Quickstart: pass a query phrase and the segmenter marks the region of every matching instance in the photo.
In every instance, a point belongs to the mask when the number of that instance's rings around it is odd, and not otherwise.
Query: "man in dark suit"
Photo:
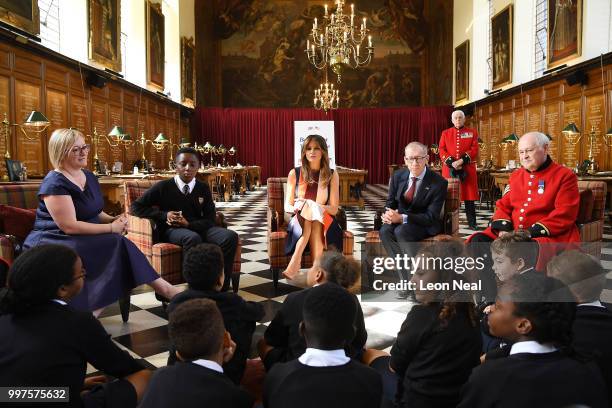
[[[222,316],[214,301],[207,299],[192,299],[179,305],[169,316],[168,330],[171,343],[176,347],[176,353],[181,362],[157,370],[151,380],[139,408],[158,408],[174,406],[187,408],[204,407],[249,408],[253,405],[252,399],[247,392],[235,385],[224,373],[223,364],[232,358],[236,345],[232,340],[230,334],[225,329]]]
[[[389,257],[393,257],[406,255],[410,257],[414,255],[419,241],[438,234],[442,231],[441,215],[446,197],[448,183],[446,179],[427,168],[428,157],[428,150],[426,146],[418,142],[411,142],[406,146],[404,160],[407,168],[396,171],[391,179],[385,213],[381,216],[384,224],[380,230],[380,237]],[[405,272],[397,271],[400,279],[410,279]],[[409,294],[405,291],[398,292],[398,298],[406,298]]]
[[[199,153],[194,148],[180,148],[175,156],[176,174],[174,178],[158,182],[149,189],[139,198],[133,202],[130,209],[131,213],[139,217],[149,218],[155,221],[161,240],[182,246],[185,251],[203,242],[215,244],[220,247],[224,255],[224,264],[225,280],[222,290],[225,291],[229,286],[233,266],[233,262],[238,242],[238,235],[232,230],[215,226],[216,209],[210,190],[207,184],[196,179],[196,175],[200,165]]]

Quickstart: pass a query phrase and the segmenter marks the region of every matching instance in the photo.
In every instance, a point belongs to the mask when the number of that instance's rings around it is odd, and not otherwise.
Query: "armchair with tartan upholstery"
[[[287,234],[287,227],[290,219],[289,214],[285,214],[284,209],[284,201],[287,185],[287,177],[280,178],[267,178],[267,185],[268,201],[267,222],[268,252],[270,267],[275,288],[277,288],[280,272],[286,268],[290,261],[291,255],[285,255],[285,241]],[[343,231],[343,246],[342,251],[345,256],[353,256],[354,238],[353,233],[347,230],[346,225],[346,216],[343,209],[339,208],[336,218]],[[313,260],[307,248],[302,257],[301,264],[302,268],[308,268],[312,266]]]
[[[157,234],[155,221],[129,214],[130,205],[159,180],[135,180],[125,182],[125,206],[128,219],[127,237],[140,249],[160,276],[173,285],[185,282],[182,273],[182,247],[175,244],[160,242]],[[237,292],[239,287],[241,264],[241,242],[239,238],[233,265],[233,273],[231,279],[233,291]],[[227,228],[223,214],[217,211],[216,220],[217,226]]]
[[[580,193],[580,201],[579,212],[576,223],[579,229],[583,251],[596,257],[600,258],[602,246],[604,222],[605,218],[605,204],[607,193],[607,185],[605,181],[578,181],[578,186]]]
[[[33,227],[35,216],[35,211],[39,203],[38,192],[40,185],[32,183],[33,184],[6,184],[0,185],[0,203],[2,215],[0,218],[0,258],[3,258],[7,263],[11,264],[15,258],[27,234]],[[20,237],[16,236],[15,231],[12,231],[7,222],[8,214],[11,210],[18,210],[16,209],[30,210],[31,221],[26,224],[25,220],[20,220],[21,225],[19,227],[23,230],[20,235],[25,235]],[[27,214],[24,210],[23,215]]]

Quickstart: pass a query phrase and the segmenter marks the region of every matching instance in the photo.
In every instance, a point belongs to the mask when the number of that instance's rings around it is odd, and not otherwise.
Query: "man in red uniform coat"
[[[454,127],[443,130],[439,144],[439,150],[441,159],[444,163],[442,170],[442,175],[446,178],[459,178],[461,181],[460,193],[461,199],[465,204],[466,214],[469,227],[473,230],[477,229],[475,205],[474,201],[478,199],[478,189],[476,167],[476,158],[478,154],[478,135],[476,129],[468,128],[464,126],[465,120],[465,115],[461,110],[457,110],[452,113],[451,118]]]
[[[538,242],[540,255],[536,269],[543,270],[546,262],[556,251],[569,243],[580,242],[580,235],[576,223],[579,206],[579,193],[576,175],[569,169],[553,162],[548,155],[549,141],[547,136],[538,132],[531,132],[522,136],[519,141],[519,155],[522,167],[512,173],[509,179],[509,190],[496,204],[496,210],[492,219],[491,226],[482,232],[474,234],[468,238],[468,242],[489,242],[510,231],[521,229],[528,230],[531,236]],[[485,283],[483,278],[483,288]]]

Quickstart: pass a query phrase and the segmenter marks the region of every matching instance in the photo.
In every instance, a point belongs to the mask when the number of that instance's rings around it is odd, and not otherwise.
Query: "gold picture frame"
[[[546,55],[548,68],[555,67],[580,56],[582,51],[582,16],[583,0],[548,0],[547,27],[547,50]]]
[[[466,101],[469,99],[469,75],[470,71],[469,56],[469,38],[455,48],[455,103]]]
[[[493,79],[492,84],[493,89],[512,83],[513,55],[513,5],[510,4],[491,18],[491,34],[492,38],[491,59],[492,75]]]
[[[35,36],[39,36],[40,32],[40,14],[38,4],[38,0],[23,0],[19,1],[11,0],[0,0],[0,21],[27,32]]]
[[[88,24],[88,55],[90,60],[99,63],[108,68],[116,72],[122,71],[121,52],[121,0],[87,0]]]
[[[164,90],[165,60],[165,45],[164,47],[165,24],[161,4],[152,2],[147,0],[146,5],[146,51],[147,83],[156,87],[163,91]]]
[[[186,37],[181,37],[181,97],[182,103],[191,107],[195,107],[195,89],[196,85],[195,72],[195,46],[193,37],[188,38]]]

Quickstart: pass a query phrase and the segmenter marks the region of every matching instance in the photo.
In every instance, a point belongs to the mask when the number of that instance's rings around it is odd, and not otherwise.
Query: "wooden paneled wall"
[[[505,166],[508,160],[516,160],[518,165],[517,145],[503,149],[498,145],[501,140],[512,133],[520,136],[529,131],[539,131],[552,135],[551,155],[555,161],[573,168],[579,162],[588,159],[589,153],[591,129],[595,131],[593,147],[594,156],[601,170],[612,170],[612,147],[607,148],[602,137],[612,125],[612,64],[603,65],[603,81],[602,69],[594,64],[584,70],[588,77],[588,84],[570,86],[566,80],[566,75],[558,75],[560,79],[544,81],[541,85],[531,86],[524,84],[522,94],[519,87],[495,97],[490,97],[477,103],[473,116],[468,117],[468,123],[477,127],[480,136],[487,144],[481,151],[480,160],[492,157],[496,166]],[[574,122],[581,132],[581,140],[572,148],[564,138],[561,132],[569,122]]]
[[[104,87],[100,88],[88,86],[85,79],[90,67],[79,68],[78,63],[60,56],[37,45],[23,45],[0,39],[0,117],[7,113],[10,123],[22,123],[32,110],[41,111],[51,121],[51,126],[34,141],[27,139],[17,127],[10,126],[10,151],[12,158],[22,161],[28,167],[28,175],[43,177],[51,168],[47,152],[48,139],[55,128],[73,127],[90,136],[95,128],[99,134],[106,134],[116,125],[122,126],[135,141],[143,131],[146,138],[152,140],[161,132],[174,143],[178,143],[180,137],[191,139],[189,118],[181,117],[181,111],[192,113],[184,107],[124,81],[109,79]],[[123,162],[124,172],[130,172],[134,161],[141,157],[141,146],[112,147],[105,141],[100,141],[98,157],[111,165],[117,161]],[[156,169],[167,168],[169,156],[168,148],[159,153],[147,143],[146,156]],[[0,155],[5,156],[5,143],[3,129],[0,129]],[[5,174],[6,170],[4,160],[1,162],[0,173]],[[88,161],[90,169],[93,161],[93,148]],[[85,143],[92,143],[88,136]]]

